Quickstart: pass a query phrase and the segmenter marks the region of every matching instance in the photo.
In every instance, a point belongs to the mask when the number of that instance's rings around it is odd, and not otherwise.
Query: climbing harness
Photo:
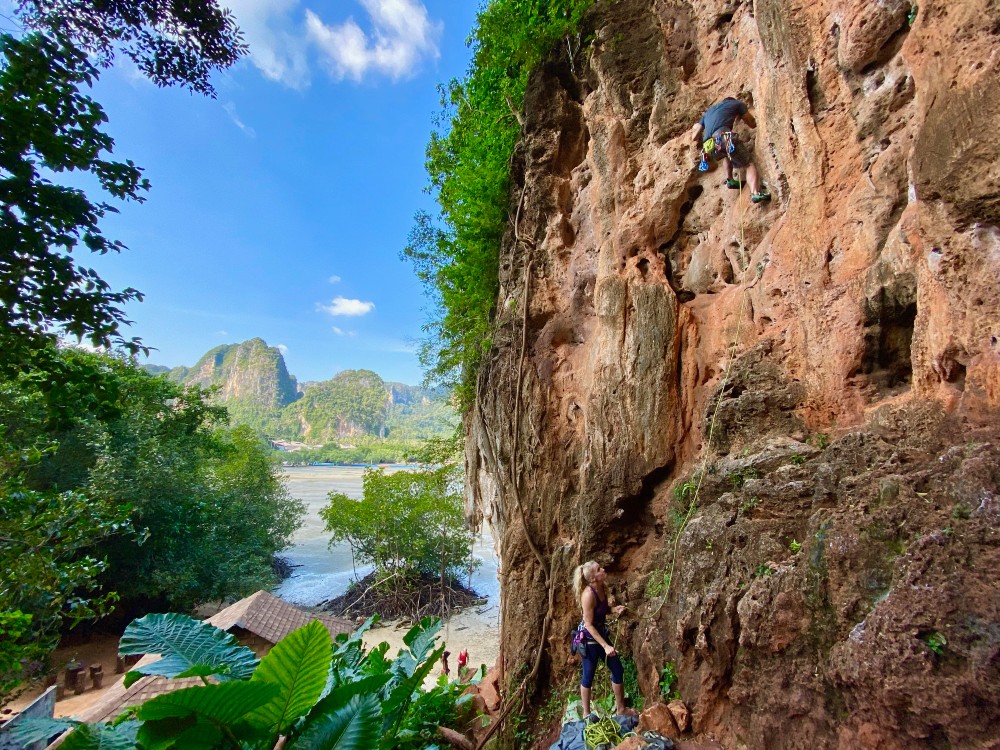
[[[698,166],[698,170],[704,172],[708,171],[709,167],[709,158],[715,161],[725,158],[731,158],[736,149],[736,144],[737,136],[731,131],[720,131],[703,142],[701,160]]]

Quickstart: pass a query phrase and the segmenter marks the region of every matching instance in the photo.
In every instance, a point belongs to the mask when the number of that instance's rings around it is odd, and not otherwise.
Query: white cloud
[[[358,82],[369,72],[381,73],[395,80],[412,75],[425,57],[436,58],[440,55],[436,44],[444,25],[428,19],[427,8],[417,0],[360,0],[369,15],[371,30],[367,33],[351,18],[340,24],[328,25],[310,10],[306,10],[306,26],[308,38],[320,48],[326,70],[336,79],[350,78]]]
[[[276,347],[282,354],[286,354],[288,352],[288,348],[286,345],[282,344],[277,344]]]
[[[350,299],[338,296],[328,305],[319,305],[319,309],[328,313],[334,316],[350,316],[352,317],[365,315],[372,310],[375,306],[373,302],[354,299]]]
[[[305,7],[302,15],[300,0],[228,0],[225,4],[231,8],[250,48],[250,60],[266,78],[296,89],[304,89],[310,85],[310,52],[315,49],[328,73],[337,80],[349,78],[358,82],[368,74],[382,74],[396,80],[412,75],[423,59],[439,57],[438,43],[443,27],[442,22],[430,20],[422,0],[359,0],[367,15],[365,31],[352,17],[339,23],[328,23],[312,10]]]
[[[341,282],[341,277],[337,275],[331,275],[327,281],[331,284],[337,284]]]
[[[237,114],[235,104],[232,102],[228,102],[222,106],[235,125],[249,137],[254,138],[256,137],[256,133],[254,129],[243,122]]]
[[[215,335],[218,336],[224,337],[229,336],[229,332],[225,330],[220,330],[215,332]]]
[[[299,0],[227,0],[224,4],[232,10],[250,48],[250,60],[266,78],[296,89],[303,89],[309,86],[310,76],[307,55],[307,46],[304,42],[304,27],[293,18],[299,5]]]
[[[355,331],[346,331],[336,326],[332,327],[333,332],[339,336],[345,336],[352,337],[357,335]]]

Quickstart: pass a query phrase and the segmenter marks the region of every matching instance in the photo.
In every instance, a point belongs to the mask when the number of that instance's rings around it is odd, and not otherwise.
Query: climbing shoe
[[[741,185],[740,181],[732,178],[727,178],[725,182],[726,187],[732,189],[741,189]]]
[[[769,201],[771,199],[771,195],[766,189],[756,193],[752,194],[751,201],[756,204]]]

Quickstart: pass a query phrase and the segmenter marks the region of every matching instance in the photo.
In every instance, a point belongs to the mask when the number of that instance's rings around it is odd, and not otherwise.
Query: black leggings
[[[585,650],[583,656],[583,668],[581,680],[581,687],[590,689],[592,685],[597,666],[600,661],[605,661],[611,672],[611,681],[615,684],[622,684],[624,673],[621,661],[618,655],[608,658],[602,646],[594,641],[585,641]]]

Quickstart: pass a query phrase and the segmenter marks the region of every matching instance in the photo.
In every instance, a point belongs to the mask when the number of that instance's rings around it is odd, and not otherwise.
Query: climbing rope
[[[741,204],[740,231],[741,229],[740,256],[744,283],[734,339],[730,349],[720,386],[719,393],[712,415],[701,468],[697,473],[697,482],[686,513],[676,533],[672,552],[670,569],[665,579],[666,583],[659,606],[649,617],[641,619],[655,619],[668,599],[672,586],[680,540],[696,508],[707,467],[709,455],[719,412],[726,391],[740,338],[744,313],[749,296],[749,291],[756,283],[745,285],[745,275],[750,266],[746,254],[745,231],[746,201],[742,200],[744,182],[737,171],[737,180],[739,184],[739,200]]]
[[[629,738],[635,736],[635,732],[622,733],[620,725],[611,718],[606,717],[593,722],[585,720],[584,735],[585,744],[588,750],[594,750],[600,747],[612,748]]]

